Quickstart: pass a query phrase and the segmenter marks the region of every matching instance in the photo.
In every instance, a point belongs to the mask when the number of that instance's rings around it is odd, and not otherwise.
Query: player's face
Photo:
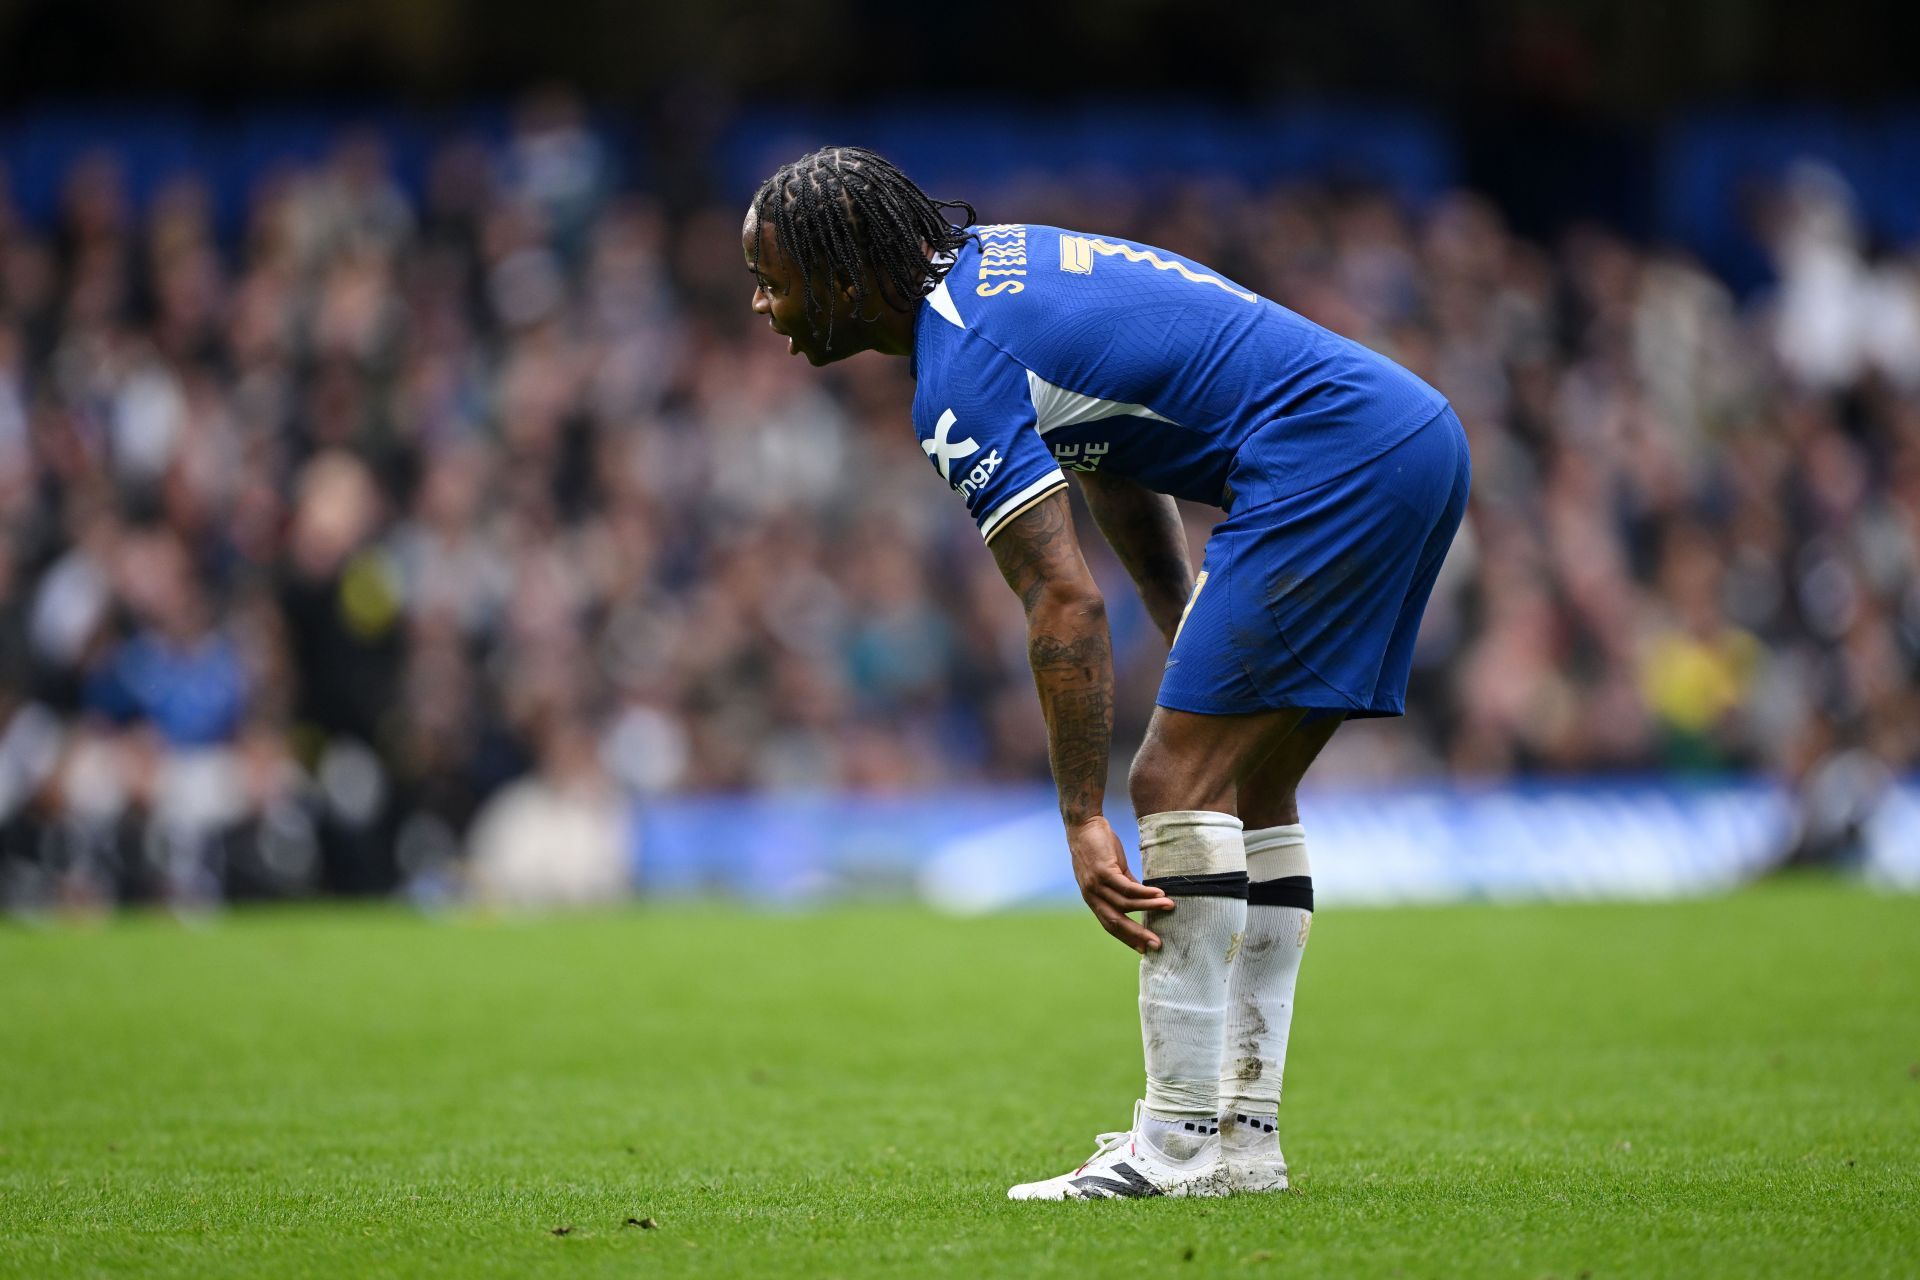
[[[780,244],[774,227],[770,223],[759,226],[757,238],[754,214],[750,208],[743,230],[743,249],[748,270],[754,276],[752,311],[767,318],[774,331],[789,339],[790,353],[804,355],[815,367],[843,358],[855,352],[844,348],[854,328],[849,303],[836,292],[832,298],[835,343],[831,349],[815,330],[806,310],[804,281],[801,273]]]

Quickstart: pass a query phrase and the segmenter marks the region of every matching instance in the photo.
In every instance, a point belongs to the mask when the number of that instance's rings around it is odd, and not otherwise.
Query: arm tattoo
[[[1066,542],[1068,551],[1077,555],[1077,543],[1073,537],[1068,506],[1063,494],[1045,500],[1013,521],[994,541],[992,548],[1004,576],[1030,615],[1048,581],[1050,566],[1063,555],[1061,543]]]
[[[998,532],[991,546],[1006,580],[1021,599],[1028,618],[1029,656],[1048,729],[1049,755],[1064,819],[1072,824],[1099,815],[1104,796],[1113,713],[1111,652],[1104,607],[1080,554],[1065,493],[1054,494]]]

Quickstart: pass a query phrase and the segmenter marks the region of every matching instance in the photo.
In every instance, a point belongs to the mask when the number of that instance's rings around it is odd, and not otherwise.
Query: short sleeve
[[[1019,363],[974,333],[956,333],[935,367],[923,359],[914,409],[915,428],[924,453],[949,486],[962,496],[984,539],[990,541],[1009,521],[1066,484],[1063,473],[1038,432],[1027,372]]]

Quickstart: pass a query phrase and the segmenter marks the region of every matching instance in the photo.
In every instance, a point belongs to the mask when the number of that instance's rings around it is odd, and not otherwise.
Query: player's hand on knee
[[[1127,913],[1137,911],[1174,910],[1174,902],[1161,891],[1138,882],[1129,871],[1123,847],[1107,821],[1102,816],[1069,826],[1067,832],[1075,878],[1085,902],[1104,928],[1117,939],[1137,952],[1159,949],[1160,939],[1154,932],[1129,918]]]

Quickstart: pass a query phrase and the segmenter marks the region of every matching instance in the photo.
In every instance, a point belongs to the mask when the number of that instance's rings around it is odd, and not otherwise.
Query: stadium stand
[[[749,315],[735,199],[672,208],[646,191],[644,163],[564,98],[547,97],[428,138],[408,125],[289,117],[211,139],[201,121],[45,120],[6,135],[19,198],[0,207],[0,856],[13,902],[379,892],[444,874],[466,855],[510,887],[514,823],[564,831],[579,894],[603,892],[619,843],[608,827],[633,799],[746,788],[878,792],[1034,780],[1047,766],[1014,603],[905,426],[906,365],[867,359],[812,378]],[[1756,213],[1764,271],[1730,284],[1694,256],[1587,225],[1545,244],[1515,236],[1491,204],[1456,187],[1440,144],[1389,119],[1378,134],[1379,171],[1326,172],[1310,126],[1256,154],[1221,145],[1150,185],[1126,181],[1129,157],[1093,146],[1098,183],[1013,166],[934,194],[969,197],[986,217],[1117,228],[1210,262],[1317,321],[1388,351],[1452,397],[1474,441],[1475,506],[1427,616],[1407,731],[1337,738],[1323,770],[1348,778],[1757,772],[1796,782],[1845,759],[1897,774],[1920,760],[1920,273],[1877,235],[1876,202],[1834,168],[1778,156]],[[1105,550],[1095,566],[1113,602],[1123,741],[1140,733],[1161,653]],[[957,565],[959,588],[937,592],[925,564]]]

